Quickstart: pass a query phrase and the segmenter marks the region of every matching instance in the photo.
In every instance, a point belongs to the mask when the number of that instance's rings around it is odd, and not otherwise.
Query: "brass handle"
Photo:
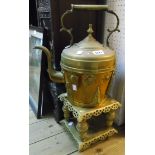
[[[108,29],[106,30],[110,33],[109,34],[107,37],[106,42],[107,46],[109,46],[109,39],[113,32],[118,31],[116,32],[120,32],[119,28],[118,30],[119,24],[119,18],[117,14],[111,10],[107,10],[108,13],[113,14],[116,18],[117,22],[116,27],[112,30]]]
[[[118,30],[119,23],[119,19],[116,13],[111,10],[108,9],[108,5],[81,5],[71,4],[71,9],[66,11],[61,17],[61,27],[60,31],[64,31],[68,33],[69,34],[71,39],[70,38],[70,43],[69,48],[72,44],[73,46],[73,41],[72,28],[66,28],[64,25],[64,21],[63,23],[64,17],[68,14],[74,13],[72,12],[75,10],[80,11],[78,10],[95,11],[105,11],[114,15],[115,15],[116,19],[117,19],[117,23],[115,28],[112,30],[108,29],[109,34],[106,41],[107,46],[109,46],[109,38],[112,34],[112,33],[116,31],[120,32],[119,28]]]
[[[81,5],[71,4],[71,9],[74,10],[89,10],[89,11],[93,10],[97,11],[101,10],[104,11],[108,10],[108,5]]]

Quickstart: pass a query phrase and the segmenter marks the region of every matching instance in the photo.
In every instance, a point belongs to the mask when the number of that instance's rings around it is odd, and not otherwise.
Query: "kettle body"
[[[61,58],[61,66],[62,72],[55,71],[51,63],[53,63],[53,59],[50,51],[46,47],[40,46],[34,47],[42,50],[42,51],[46,53],[48,60],[48,71],[50,79],[55,82],[61,83],[65,83],[67,92],[67,96],[70,103],[76,106],[89,108],[98,106],[103,103],[105,99],[106,93],[110,80],[111,79],[115,69],[115,51],[108,47],[109,46],[104,46],[96,40],[93,36],[93,29],[90,23],[87,32],[88,32],[88,36],[78,43],[73,43],[73,37],[70,29],[65,28],[63,23],[63,19],[66,14],[73,12],[73,9],[88,9],[92,10],[96,9],[101,10],[108,10],[108,6],[104,5],[82,5],[84,6],[76,5],[72,5],[72,9],[64,13],[61,19],[62,25],[62,30],[63,30],[69,33],[71,37],[70,46],[68,46],[62,51]],[[115,29],[109,33],[109,37],[113,32],[118,30],[118,23]]]

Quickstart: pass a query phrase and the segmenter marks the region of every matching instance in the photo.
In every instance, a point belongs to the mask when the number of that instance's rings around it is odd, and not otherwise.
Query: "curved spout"
[[[53,59],[52,55],[48,49],[46,47],[42,46],[35,46],[34,49],[40,49],[41,50],[46,54],[48,63],[48,71],[47,69],[50,78],[53,82],[60,83],[64,83],[64,78],[63,73],[59,71],[55,71],[55,70],[52,65],[53,65]]]

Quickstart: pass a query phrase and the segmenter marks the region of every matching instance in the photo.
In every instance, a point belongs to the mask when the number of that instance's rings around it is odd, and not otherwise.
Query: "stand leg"
[[[67,107],[68,106],[63,106],[64,117],[68,122],[69,118],[69,111]]]
[[[86,141],[85,140],[87,137],[87,132],[89,127],[87,122],[83,120],[84,121],[78,122],[76,127],[80,135],[82,141]]]
[[[108,113],[106,117],[106,125],[108,128],[112,126],[113,124],[113,123],[115,116],[115,111],[112,111]]]

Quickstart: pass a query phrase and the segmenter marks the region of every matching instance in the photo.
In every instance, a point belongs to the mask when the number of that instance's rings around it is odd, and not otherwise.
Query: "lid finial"
[[[92,24],[89,24],[89,27],[87,31],[89,35],[92,35],[93,31],[94,32],[92,28]]]

